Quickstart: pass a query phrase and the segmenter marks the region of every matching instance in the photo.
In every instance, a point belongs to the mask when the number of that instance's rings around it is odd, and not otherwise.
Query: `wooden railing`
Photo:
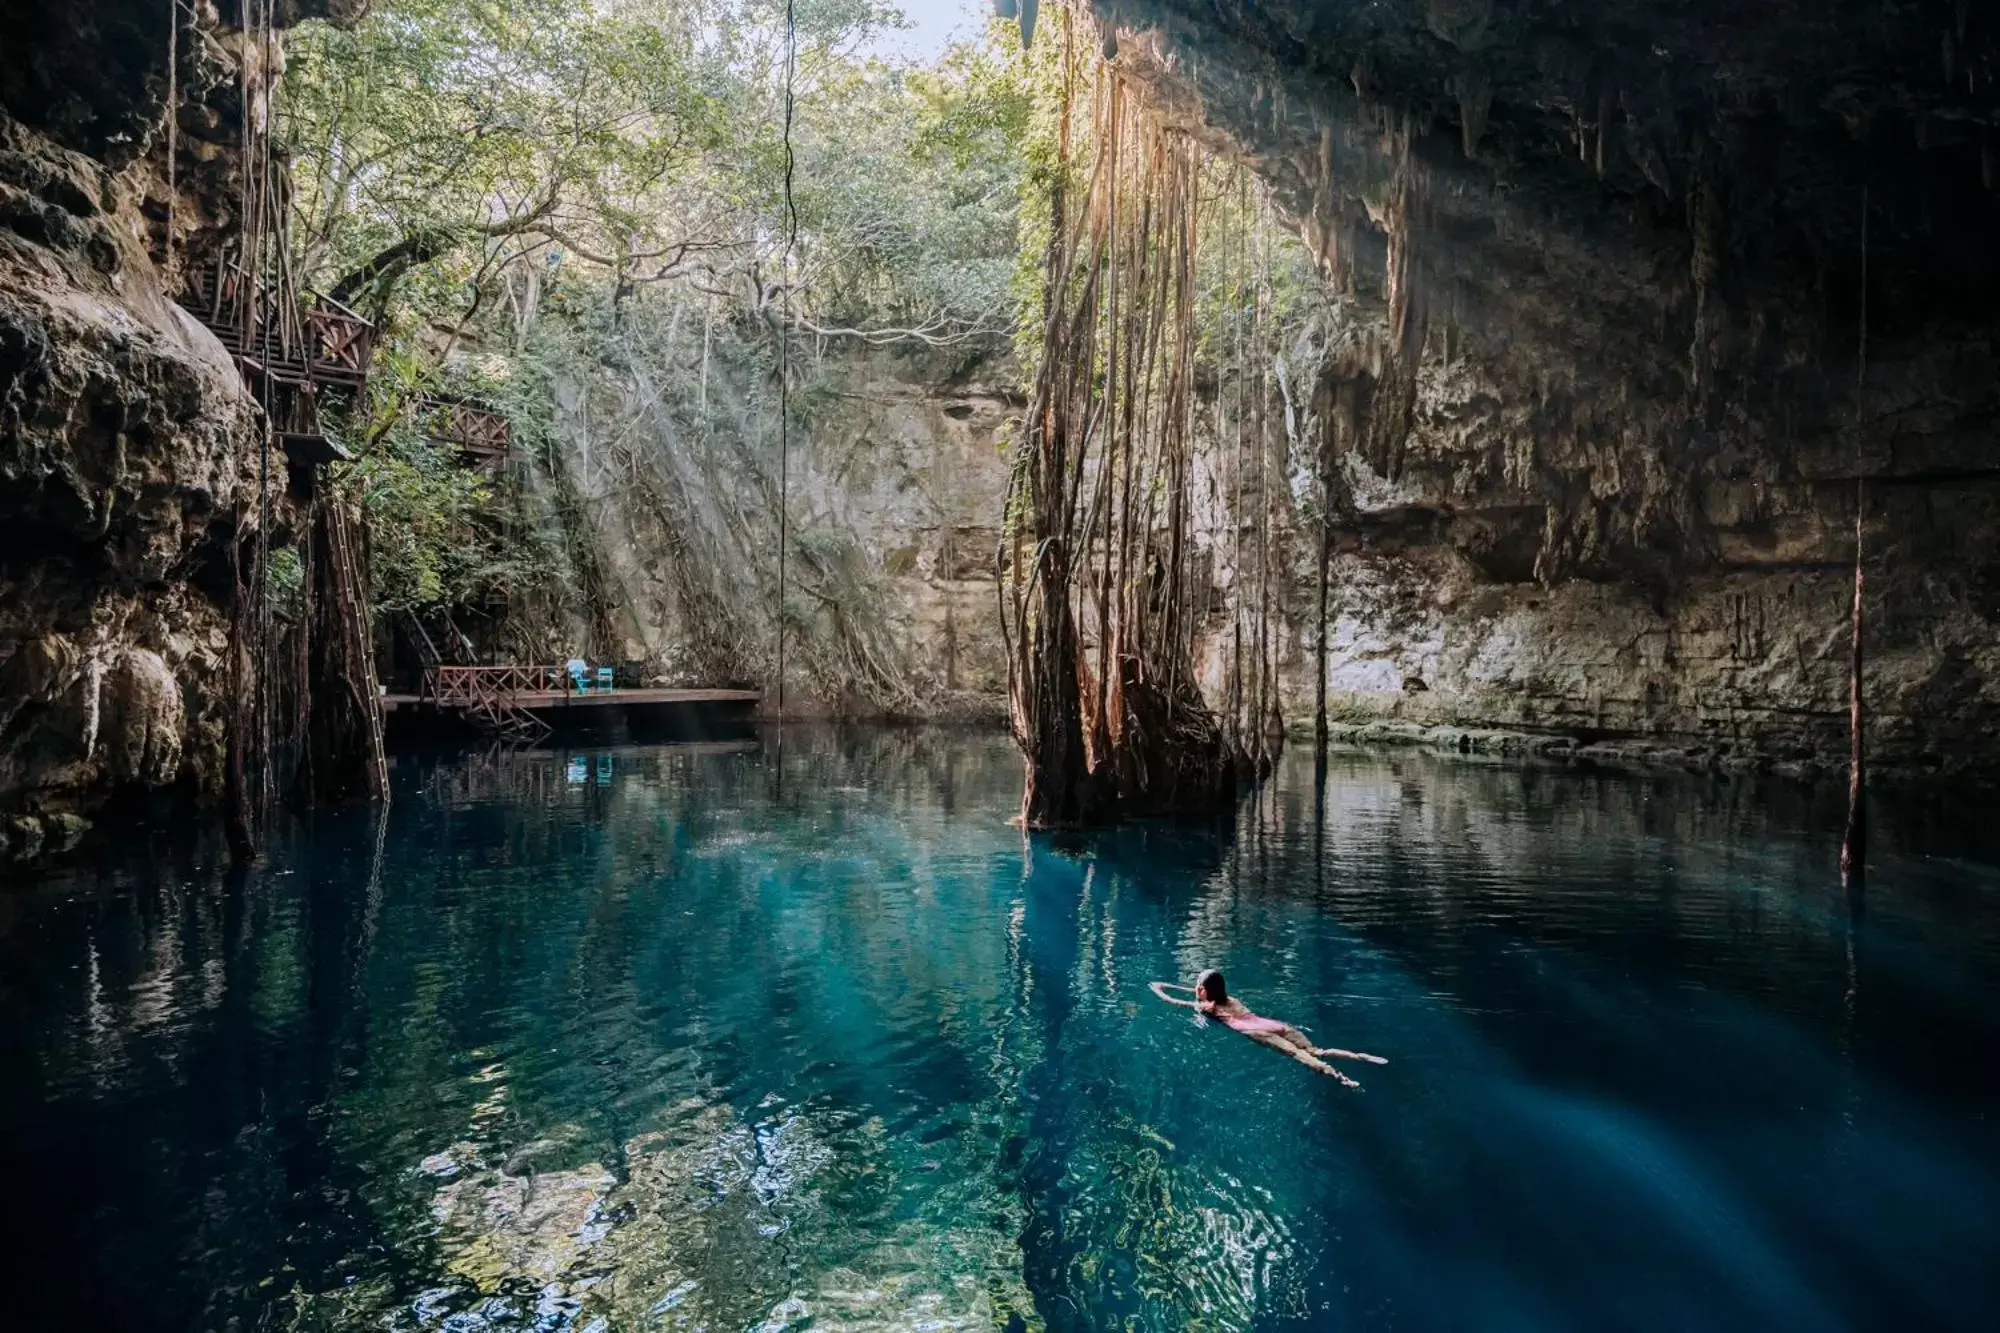
[[[359,389],[368,373],[375,329],[369,321],[328,296],[309,295],[297,304],[280,300],[260,284],[250,285],[235,255],[225,251],[190,273],[183,305],[215,333],[227,350],[281,380]]]
[[[505,461],[511,450],[511,433],[508,417],[466,401],[443,398],[431,398],[424,403],[426,433],[433,439],[454,445],[471,460],[482,465]]]
[[[500,700],[510,701],[522,693],[559,692],[564,689],[566,672],[560,665],[500,666],[492,667],[440,665],[428,668],[424,674],[423,698],[441,705],[476,706]]]
[[[368,373],[375,330],[372,323],[327,296],[314,296],[305,312],[312,377],[318,380],[357,388],[365,382]]]
[[[522,695],[561,690],[566,674],[561,666],[511,666],[491,667],[437,665],[424,670],[423,696],[437,706],[461,708],[477,726],[503,739],[526,742],[545,736],[551,729],[548,723],[524,707]]]

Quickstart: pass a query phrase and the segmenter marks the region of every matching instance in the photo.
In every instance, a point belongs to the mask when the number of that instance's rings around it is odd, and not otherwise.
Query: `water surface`
[[[206,849],[174,845],[0,891],[0,1325],[23,1328],[242,1329],[1988,1329],[2000,1322],[2000,882],[1993,831],[1947,811],[1884,815],[1861,929],[1831,879],[1838,806],[1790,789],[1456,765],[1417,755],[1337,756],[1321,786],[1300,756],[1226,828],[1136,828],[1060,846],[1010,830],[1020,766],[1006,742],[925,733],[800,733],[768,746],[483,757],[401,769],[391,810],[321,815],[282,836],[263,869],[232,878]],[[1145,985],[1214,966],[1256,1007],[1393,1062],[1357,1068],[1358,1094],[1150,998]]]

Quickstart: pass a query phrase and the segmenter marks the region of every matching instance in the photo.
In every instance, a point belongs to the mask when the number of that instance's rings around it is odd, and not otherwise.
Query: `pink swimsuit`
[[[1283,1021],[1244,1013],[1231,1016],[1217,1016],[1220,1021],[1233,1030],[1242,1033],[1276,1033],[1288,1030],[1290,1025]]]

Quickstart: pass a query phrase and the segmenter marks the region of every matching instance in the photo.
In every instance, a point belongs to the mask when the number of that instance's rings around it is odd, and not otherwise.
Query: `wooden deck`
[[[714,688],[683,689],[667,688],[630,688],[582,693],[547,690],[519,690],[510,692],[508,697],[516,706],[528,710],[621,706],[650,706],[688,704],[754,704],[762,698],[758,691]],[[385,712],[432,702],[418,694],[388,694],[382,699]]]
[[[468,666],[438,664],[425,668],[419,693],[386,695],[382,701],[385,723],[394,734],[472,732],[517,745],[532,744],[555,734],[645,735],[659,739],[706,739],[746,726],[761,697],[758,691],[732,688],[576,688],[564,664]]]

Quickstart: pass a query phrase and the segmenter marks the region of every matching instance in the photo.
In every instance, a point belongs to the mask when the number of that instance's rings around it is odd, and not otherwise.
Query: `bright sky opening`
[[[915,60],[927,64],[934,62],[954,43],[975,36],[982,28],[991,10],[989,0],[900,0],[899,7],[912,26],[883,33],[875,43],[883,55]]]

